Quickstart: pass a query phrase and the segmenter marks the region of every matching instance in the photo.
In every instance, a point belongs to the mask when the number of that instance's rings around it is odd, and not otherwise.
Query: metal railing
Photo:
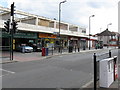
[[[47,56],[59,54],[68,53],[73,53],[74,52],[75,53],[80,52],[80,48],[74,47],[72,47],[68,46],[70,47],[57,46],[53,46],[48,48],[46,47],[47,50],[49,50],[44,53],[47,53]],[[59,49],[60,47],[60,51],[59,53]],[[41,51],[43,52],[45,51]],[[43,46],[43,48],[44,48],[44,47]],[[44,55],[43,54],[43,56],[44,56]]]

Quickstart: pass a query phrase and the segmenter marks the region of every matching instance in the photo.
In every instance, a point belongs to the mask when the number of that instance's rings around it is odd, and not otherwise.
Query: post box
[[[45,56],[46,52],[44,51],[46,51],[44,47],[42,49],[42,56]]]
[[[100,59],[100,63],[99,72],[100,70],[99,75],[100,73],[99,77],[100,81],[99,82],[100,85],[99,86],[104,88],[108,88],[114,81],[114,58],[112,57],[113,58],[109,58],[101,60]]]

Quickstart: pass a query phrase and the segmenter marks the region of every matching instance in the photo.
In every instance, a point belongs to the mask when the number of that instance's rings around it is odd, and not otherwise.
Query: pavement
[[[11,56],[9,54],[11,53],[7,52],[2,52],[2,54],[0,55],[2,55],[1,59],[2,59],[0,63],[3,64],[17,62],[22,62],[31,61],[40,60],[44,60],[44,59],[53,57],[53,56],[64,55],[70,54],[81,53],[90,52],[95,51],[97,50],[92,48],[91,50],[85,49],[87,50],[80,50],[80,51],[79,53],[76,49],[76,53],[74,50],[72,53],[64,52],[61,53],[55,52],[54,51],[52,56],[52,53],[48,53],[50,54],[47,56],[43,56],[42,57],[41,52],[36,52],[28,53],[14,52],[14,57],[12,58],[15,58],[11,61],[9,57]],[[83,88],[93,88],[94,87],[93,82],[94,81],[92,81],[88,82],[85,86],[84,84]],[[111,86],[108,88],[118,88],[118,85],[119,81],[117,78],[117,80],[113,82]],[[107,49],[109,48],[104,48],[102,49],[96,49],[99,50]],[[99,85],[100,84],[97,84],[97,88],[100,88]],[[110,47],[109,49],[116,49],[111,47]],[[107,89],[103,88],[101,89],[105,89],[105,90]]]
[[[54,51],[53,50],[53,54],[52,51],[49,51],[49,52],[48,56],[42,56],[42,53],[40,52],[24,53],[18,52],[14,52],[13,55],[13,60],[10,60],[10,52],[6,51],[2,52],[2,54],[0,54],[1,55],[0,60],[1,58],[0,63],[1,64],[9,63],[18,62],[24,62],[29,61],[42,60],[48,58],[50,58],[54,56],[63,55],[71,54],[82,53],[96,51],[96,49],[93,48],[90,49],[92,50],[88,50],[88,47],[86,50],[80,49],[79,53],[76,49],[76,52],[74,49],[72,53],[68,53],[68,50],[64,50],[62,53],[58,53],[58,50]],[[108,49],[109,48],[104,47],[106,48],[101,49],[97,49],[98,50]],[[116,48],[110,47],[109,49],[115,49]]]

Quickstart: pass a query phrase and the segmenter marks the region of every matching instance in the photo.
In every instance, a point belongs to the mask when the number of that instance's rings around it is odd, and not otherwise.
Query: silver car
[[[24,53],[25,52],[33,52],[33,47],[27,46],[21,46],[20,49],[20,51]]]

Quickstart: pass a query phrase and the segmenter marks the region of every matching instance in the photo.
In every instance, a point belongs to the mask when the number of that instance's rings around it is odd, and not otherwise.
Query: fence
[[[106,58],[110,58],[111,56],[111,51],[110,49],[108,53],[105,53],[97,55],[96,54],[95,52],[93,56],[94,64],[94,90],[96,90],[97,84],[96,86],[98,79],[99,81],[99,61]]]

